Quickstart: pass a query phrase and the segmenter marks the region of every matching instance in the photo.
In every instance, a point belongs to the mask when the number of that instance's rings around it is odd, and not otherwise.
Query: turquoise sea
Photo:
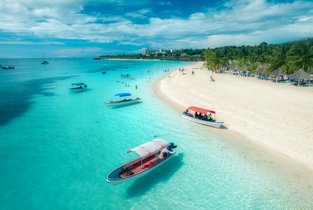
[[[217,136],[205,127],[183,120],[178,112],[158,98],[153,89],[154,82],[165,74],[163,70],[179,68],[189,63],[165,61],[125,61],[78,59],[49,59],[50,65],[40,65],[41,59],[1,59],[0,64],[4,65],[9,64],[17,66],[15,70],[0,70],[0,99],[0,209],[151,209],[313,209],[313,188],[301,183],[301,178],[289,175],[269,159],[232,143],[232,139]],[[126,151],[156,137],[175,142],[178,146],[178,154],[150,174],[135,181],[116,186],[105,183],[106,174],[126,160]],[[130,92],[142,98],[143,103],[131,106],[116,108],[107,107],[103,102],[119,92]],[[89,87],[88,91],[73,93],[68,89],[73,82],[85,82]],[[119,76],[126,73],[132,74],[134,80],[123,79]]]

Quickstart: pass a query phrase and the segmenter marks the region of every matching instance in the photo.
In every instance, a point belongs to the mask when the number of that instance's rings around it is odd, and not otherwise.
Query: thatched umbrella
[[[277,69],[270,73],[271,76],[275,76],[275,77],[284,75],[283,70],[280,68]]]
[[[265,79],[268,75],[265,69],[263,68],[259,68],[258,72],[257,73],[259,79]]]
[[[300,81],[305,80],[303,81],[308,80],[310,80],[311,77],[310,74],[307,73],[303,70],[301,69],[297,71],[290,75],[289,78],[294,80],[298,81],[298,87],[300,83]]]
[[[270,73],[270,76],[275,78],[275,79],[277,83],[277,78],[285,75],[284,71],[280,68],[277,69]]]
[[[261,68],[258,70],[258,74],[261,75],[265,75],[266,74],[265,69]]]

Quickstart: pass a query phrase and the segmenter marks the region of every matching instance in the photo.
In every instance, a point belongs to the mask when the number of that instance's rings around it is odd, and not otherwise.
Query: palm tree
[[[267,56],[269,49],[268,44],[266,42],[262,42],[261,44],[255,47],[256,52],[255,52],[258,57],[257,58],[259,62],[263,65],[265,62],[266,64]]]
[[[226,63],[226,61],[224,57],[223,58],[221,51],[219,49],[215,51],[217,52],[210,51],[206,51],[204,56],[206,61],[206,66],[215,70],[218,69],[220,70]]]
[[[204,54],[205,60],[205,64],[207,68],[210,68],[214,69],[215,65],[214,67],[214,52],[210,50],[211,51],[207,50]]]
[[[255,61],[251,62],[251,60],[247,65],[248,70],[252,72],[256,72],[257,69],[260,63]]]
[[[298,69],[302,68],[303,70],[308,71],[313,65],[313,44],[308,41],[304,41],[306,42],[298,42],[291,47],[289,55],[294,68],[294,69]]]
[[[284,70],[288,73],[292,73],[292,69],[290,68],[290,64],[288,60],[288,52],[290,48],[290,47],[286,45],[281,45],[283,46],[278,46],[274,49],[273,56],[270,62],[271,63],[270,67],[270,71],[272,71],[280,68]]]

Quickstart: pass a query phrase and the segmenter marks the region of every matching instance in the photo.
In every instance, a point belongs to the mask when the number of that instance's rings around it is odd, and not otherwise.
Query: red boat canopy
[[[215,111],[214,110],[210,110],[197,107],[193,106],[189,107],[188,106],[188,110],[189,110],[201,113],[201,114],[205,114],[210,113],[215,114]]]

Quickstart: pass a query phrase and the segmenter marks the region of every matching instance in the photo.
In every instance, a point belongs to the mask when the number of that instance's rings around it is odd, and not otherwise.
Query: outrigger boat
[[[216,120],[216,113],[214,110],[210,110],[197,107],[193,106],[189,107],[188,107],[184,113],[183,111],[182,117],[191,121],[201,124],[217,128],[220,128],[223,124],[223,122],[217,121]]]
[[[131,98],[131,94],[129,93],[119,93],[114,95],[117,97],[119,97],[119,99],[118,100],[114,100],[106,101],[105,103],[108,105],[113,106],[117,106],[129,104],[134,104],[142,102],[140,98],[139,97],[133,98]]]
[[[84,83],[74,83],[72,84],[70,89],[73,90],[79,90],[86,89],[88,86]]]
[[[113,185],[117,185],[127,181],[133,180],[137,178],[141,177],[147,174],[162,164],[176,153],[175,147],[177,147],[173,142],[168,143],[168,142],[162,139],[155,139],[153,140],[138,146],[132,149],[128,150],[128,153],[134,152],[138,154],[140,157],[117,168],[110,172],[107,176],[106,181]]]

